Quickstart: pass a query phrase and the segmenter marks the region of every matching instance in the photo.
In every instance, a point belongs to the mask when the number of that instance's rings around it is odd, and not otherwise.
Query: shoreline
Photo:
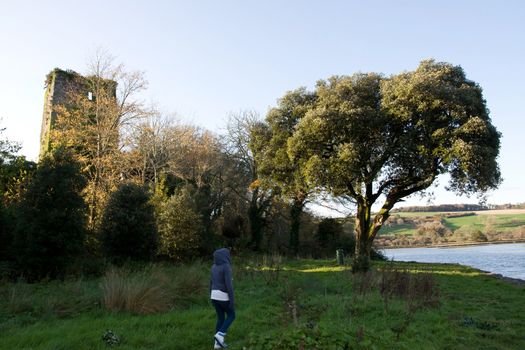
[[[525,280],[518,278],[516,278],[508,277],[498,273],[493,273],[488,271],[482,270],[478,270],[484,272],[487,276],[491,276],[509,283],[519,286],[525,286]]]
[[[459,242],[438,244],[424,245],[407,245],[385,246],[376,246],[376,248],[380,250],[387,249],[394,249],[417,248],[448,248],[463,247],[483,245],[504,244],[510,244],[525,243],[525,239],[514,239],[512,240],[507,240],[484,242]]]
[[[519,239],[517,240],[509,240],[489,242],[472,242],[456,244],[441,244],[437,245],[415,246],[399,246],[392,248],[382,247],[377,249],[385,249],[408,248],[454,248],[458,247],[486,245],[501,244],[508,244],[525,243],[525,239]],[[514,285],[520,287],[525,287],[525,279],[510,277],[497,273],[481,269],[473,266],[462,264],[458,264],[460,265],[469,267],[477,270],[481,272],[487,276],[491,276],[495,278]],[[443,261],[443,263],[429,263],[432,264],[450,264]],[[424,262],[417,262],[420,263],[426,263]]]

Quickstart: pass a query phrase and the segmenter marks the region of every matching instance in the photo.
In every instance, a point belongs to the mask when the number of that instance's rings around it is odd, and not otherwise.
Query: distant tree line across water
[[[430,205],[426,206],[410,206],[392,209],[392,213],[407,212],[445,212],[468,211],[498,210],[511,209],[525,209],[525,203],[509,204],[453,204]]]

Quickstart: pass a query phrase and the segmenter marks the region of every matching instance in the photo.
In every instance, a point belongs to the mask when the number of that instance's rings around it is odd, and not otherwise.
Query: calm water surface
[[[387,257],[399,261],[409,261],[439,263],[458,263],[513,278],[519,278],[525,280],[525,243],[518,243],[516,244],[501,244],[481,245],[464,247],[444,248],[413,248],[385,249],[384,252]]]

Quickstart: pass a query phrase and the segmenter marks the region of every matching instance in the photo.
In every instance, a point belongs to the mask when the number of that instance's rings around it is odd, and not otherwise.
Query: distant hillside
[[[478,211],[492,209],[491,207],[483,205],[475,204],[441,204],[443,205],[420,206],[412,206],[397,208],[390,212],[444,212],[467,211]]]
[[[468,211],[498,210],[507,209],[525,209],[525,203],[520,203],[516,204],[504,204],[498,205],[490,204],[486,205],[476,204],[444,204],[440,205],[420,206],[412,206],[397,208],[392,210],[391,213],[400,212],[445,212]]]
[[[377,247],[401,247],[466,244],[496,242],[525,242],[525,209],[496,209],[494,210],[462,211],[424,212],[401,212],[393,214],[386,222],[379,232],[379,237],[374,241]]]

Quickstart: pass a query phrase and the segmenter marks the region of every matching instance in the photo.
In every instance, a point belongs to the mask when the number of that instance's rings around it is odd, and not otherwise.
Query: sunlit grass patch
[[[328,266],[311,268],[303,269],[293,269],[293,271],[304,272],[310,273],[321,272],[339,272],[349,270],[351,270],[351,266],[347,265],[346,266],[342,265],[343,266]]]

